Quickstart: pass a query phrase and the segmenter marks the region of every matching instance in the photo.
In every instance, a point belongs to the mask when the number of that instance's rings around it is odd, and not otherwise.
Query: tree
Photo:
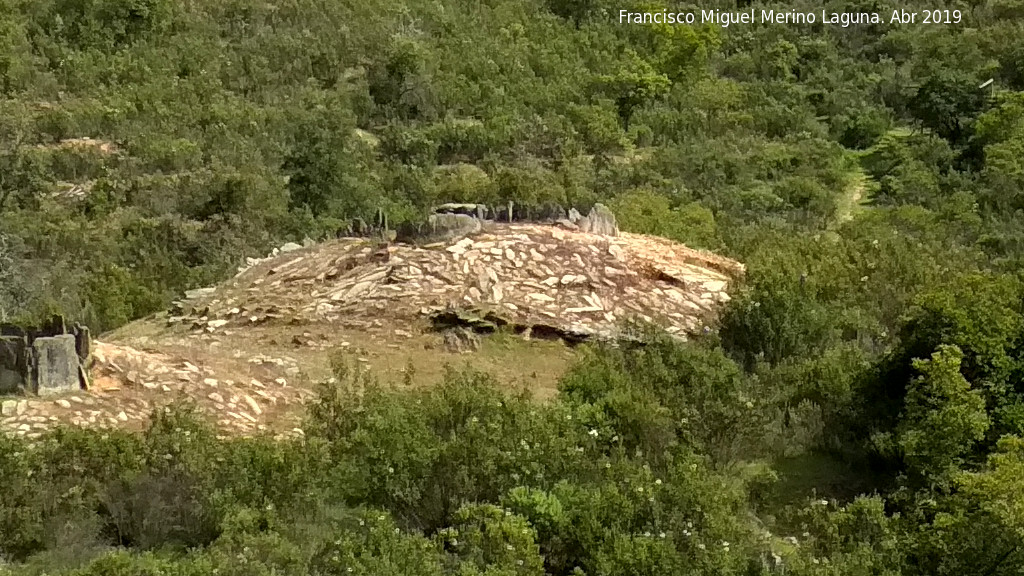
[[[913,361],[913,367],[921,374],[912,381],[908,390],[903,414],[897,430],[898,441],[911,479],[927,486],[945,482],[964,464],[964,458],[983,437],[990,424],[986,412],[983,398],[960,373],[960,365],[964,354],[955,346],[942,345],[928,360],[920,359]]]
[[[635,189],[615,197],[609,205],[622,228],[632,232],[656,235],[677,240],[699,248],[710,248],[716,245],[716,226],[713,213],[698,202],[692,202],[676,208],[672,207],[668,198],[646,189]]]
[[[399,38],[394,40],[381,61],[372,66],[369,71],[369,93],[385,118],[416,119],[427,110],[427,84],[423,73],[426,53],[422,46],[413,40]]]
[[[12,296],[9,292],[7,288],[13,277],[13,262],[9,246],[9,241],[6,235],[0,232],[0,321],[7,320],[11,312],[11,308],[12,304],[11,300]]]
[[[352,137],[354,118],[338,102],[320,104],[300,122],[296,141],[282,168],[289,176],[290,208],[307,208],[315,216],[331,216],[344,218],[361,217],[367,218],[373,210],[372,198],[376,195],[370,168],[373,158],[372,150],[360,139]]]
[[[978,83],[975,78],[959,71],[943,71],[927,79],[919,88],[909,104],[910,111],[922,124],[955,146],[965,145],[971,134],[973,122],[985,105],[986,93],[978,88]]]
[[[1021,312],[1022,285],[1012,277],[989,275],[964,275],[943,286],[937,287],[918,296],[906,314],[900,332],[902,342],[897,354],[900,364],[910,364],[913,358],[921,358],[945,344],[956,346],[962,353],[961,373],[974,385],[991,391],[997,397],[1016,365],[1014,358],[1018,336],[1024,327],[1024,317]]]
[[[548,8],[552,13],[558,16],[572,21],[576,29],[580,29],[583,22],[591,16],[600,6],[600,0],[546,0]]]
[[[599,86],[614,99],[624,130],[628,131],[632,117],[636,110],[646,104],[666,94],[671,86],[671,82],[666,75],[657,72],[651,64],[631,50],[627,53],[626,61],[615,74],[601,76],[598,80]]]

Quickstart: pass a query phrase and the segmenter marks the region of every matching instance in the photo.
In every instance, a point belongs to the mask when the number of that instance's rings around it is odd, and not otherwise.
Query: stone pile
[[[494,224],[473,236],[427,245],[381,245],[361,239],[342,239],[292,251],[254,265],[221,287],[198,294],[174,312],[168,322],[207,332],[274,322],[296,324],[326,322],[362,328],[388,318],[407,321],[419,315],[433,316],[456,308],[499,318],[501,322],[524,327],[536,326],[584,336],[614,336],[624,319],[636,318],[660,325],[677,336],[696,331],[714,320],[717,307],[728,300],[727,287],[745,271],[740,263],[660,238],[607,230],[607,221],[598,210],[587,217],[585,227],[601,229],[601,234],[535,224]]]
[[[11,399],[0,402],[0,427],[12,433],[34,439],[50,428],[60,424],[88,427],[117,427],[131,429],[144,429],[152,412],[176,400],[187,398],[226,434],[249,434],[272,430],[282,436],[302,435],[302,430],[298,426],[302,403],[313,395],[309,390],[293,386],[277,367],[291,367],[295,361],[260,356],[251,358],[249,364],[262,376],[242,379],[223,378],[211,369],[179,358],[96,341],[94,345],[91,389],[50,398]]]

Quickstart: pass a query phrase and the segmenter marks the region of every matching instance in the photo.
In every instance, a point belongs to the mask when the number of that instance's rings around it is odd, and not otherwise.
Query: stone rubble
[[[187,395],[201,413],[208,414],[224,433],[249,434],[270,429],[273,415],[273,429],[286,431],[279,436],[295,436],[302,403],[314,396],[309,390],[268,380],[266,384],[254,378],[241,382],[219,378],[213,370],[171,356],[142,351],[129,347],[94,341],[91,390],[62,395],[57,399],[33,397],[3,400],[0,404],[0,430],[33,439],[60,423],[86,427],[120,427],[132,429],[144,429],[153,411]],[[265,364],[274,368],[295,366],[295,360],[260,357],[260,367]]]
[[[168,324],[183,324],[198,332],[213,332],[275,322],[296,324],[326,322],[355,327],[379,324],[381,318],[405,319],[457,309],[496,315],[514,326],[548,326],[574,334],[609,337],[617,332],[623,319],[635,318],[660,325],[678,336],[696,332],[714,320],[717,307],[728,300],[727,288],[745,272],[742,264],[713,254],[697,251],[665,239],[604,229],[615,224],[596,208],[584,221],[587,227],[602,226],[602,233],[596,234],[536,224],[493,224],[474,236],[422,246],[399,244],[381,247],[364,239],[337,239],[312,248],[291,251],[254,264],[221,288],[196,294],[168,319]]]

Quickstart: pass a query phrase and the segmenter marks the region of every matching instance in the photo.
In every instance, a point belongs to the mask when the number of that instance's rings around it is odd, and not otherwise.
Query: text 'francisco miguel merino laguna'
[[[852,25],[875,24],[884,22],[882,15],[872,12],[848,13],[840,13],[821,11],[820,16],[814,12],[780,11],[774,10],[722,11],[713,9],[696,12],[671,12],[664,10],[657,12],[630,12],[626,10],[619,10],[619,22],[626,24],[704,24],[711,23],[726,27],[732,24],[752,24],[757,23],[780,24],[814,24],[819,23],[847,27]],[[962,21],[962,13],[958,10],[926,10],[916,11],[894,10],[887,23],[894,24],[956,24]]]

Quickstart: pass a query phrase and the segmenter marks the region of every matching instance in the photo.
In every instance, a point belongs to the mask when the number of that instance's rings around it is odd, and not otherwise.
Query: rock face
[[[60,393],[78,389],[80,385],[79,360],[76,346],[75,335],[65,334],[56,336],[36,338],[32,345],[36,361],[35,376],[37,393],[42,396]]]

